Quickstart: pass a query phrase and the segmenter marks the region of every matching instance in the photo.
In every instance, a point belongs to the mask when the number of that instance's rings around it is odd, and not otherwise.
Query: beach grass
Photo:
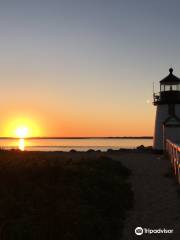
[[[103,154],[97,154],[57,153],[33,152],[7,151],[0,151],[0,239],[16,240],[25,239],[38,239],[85,240],[99,240],[120,239],[122,232],[127,210],[133,208],[133,194],[128,179],[131,172],[120,163],[115,161]]]

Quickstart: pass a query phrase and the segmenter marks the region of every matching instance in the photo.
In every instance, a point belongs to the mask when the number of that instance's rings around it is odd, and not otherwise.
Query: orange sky
[[[133,136],[152,135],[152,131],[154,123],[154,111],[153,107],[145,102],[140,107],[145,107],[145,111],[138,106],[135,108],[130,103],[128,108],[124,110],[122,107],[112,109],[104,106],[97,106],[97,108],[87,108],[87,110],[82,110],[73,106],[72,109],[65,107],[58,110],[53,109],[49,110],[35,105],[33,107],[29,105],[23,107],[23,103],[19,108],[13,105],[9,106],[9,112],[5,108],[0,123],[0,128],[1,136],[15,136],[15,130],[21,126],[25,126],[29,128],[28,136],[61,136],[65,137],[86,136]]]
[[[173,4],[167,1],[130,1],[80,1],[58,1],[45,1],[42,6],[41,0],[21,1],[3,1],[0,10],[0,27],[1,31],[0,46],[0,77],[1,81],[0,90],[0,136],[14,136],[17,127],[25,124],[29,129],[29,136],[60,136],[64,137],[77,136],[132,136],[153,135],[155,112],[155,108],[152,104],[152,86],[154,81],[156,90],[159,91],[159,81],[167,75],[169,67],[172,66],[176,75],[180,77],[179,46],[180,34],[176,31],[179,27],[179,3]]]

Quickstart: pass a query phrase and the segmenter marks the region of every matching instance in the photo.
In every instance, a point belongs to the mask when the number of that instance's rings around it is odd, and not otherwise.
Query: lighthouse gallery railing
[[[177,180],[180,185],[180,146],[179,146],[168,139],[166,141],[166,145],[165,149],[167,154],[168,154],[169,158],[170,159],[174,174],[177,179]]]

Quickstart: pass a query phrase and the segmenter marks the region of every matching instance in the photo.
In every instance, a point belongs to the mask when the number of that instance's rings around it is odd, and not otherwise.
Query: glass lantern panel
[[[161,88],[162,91],[178,91],[179,89],[179,85],[162,85]]]

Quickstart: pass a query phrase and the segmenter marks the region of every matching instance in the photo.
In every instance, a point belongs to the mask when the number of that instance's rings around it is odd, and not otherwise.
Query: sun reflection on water
[[[25,147],[25,140],[22,138],[20,139],[19,140],[18,146],[19,150],[24,151]]]

